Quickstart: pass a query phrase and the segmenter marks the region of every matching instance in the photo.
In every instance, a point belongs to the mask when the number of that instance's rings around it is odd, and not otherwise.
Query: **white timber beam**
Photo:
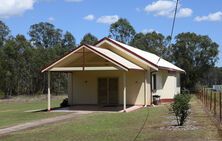
[[[82,71],[83,69],[83,67],[53,67],[53,68],[49,70],[51,71]]]
[[[66,72],[73,71],[84,71],[82,70],[87,71],[102,70],[120,70],[116,67],[110,66],[101,66],[97,67],[55,67],[49,70],[52,71],[65,71],[63,72],[68,71]]]
[[[51,109],[51,99],[50,86],[50,72],[48,70],[48,111],[52,110]]]
[[[145,71],[144,76],[144,107],[147,107],[147,102],[148,94],[147,83],[148,71]]]
[[[126,73],[124,70],[123,77],[123,111],[126,112]]]

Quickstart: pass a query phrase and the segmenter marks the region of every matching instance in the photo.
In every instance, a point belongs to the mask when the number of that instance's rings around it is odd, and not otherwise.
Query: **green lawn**
[[[42,109],[46,109],[47,107],[47,101],[46,96],[43,96],[27,97],[22,96],[8,100],[0,100],[0,128],[2,128],[6,127],[20,123],[24,123],[26,122],[44,118],[46,118],[58,115],[65,114],[63,113],[59,113],[41,112],[37,112],[33,113],[29,112],[24,112],[28,110]],[[64,97],[65,96],[57,96],[52,98],[52,107],[58,107]]]
[[[97,113],[86,115],[81,116],[74,119],[63,122],[50,125],[46,125],[41,127],[24,131],[14,133],[10,135],[3,137],[0,141],[32,141],[36,140],[41,141],[133,141],[137,135],[146,118],[147,113],[148,114],[148,118],[144,127],[140,135],[138,136],[137,141],[142,141],[146,140],[155,141],[171,141],[173,140],[178,141],[182,140],[191,141],[217,140],[221,140],[217,131],[217,129],[211,121],[207,116],[202,109],[202,107],[195,97],[191,100],[192,108],[191,121],[195,121],[194,125],[199,127],[199,130],[190,131],[192,130],[184,131],[172,131],[160,130],[160,127],[166,126],[167,117],[171,116],[168,112],[169,105],[162,105],[162,106],[145,109],[141,109],[134,112],[126,113]]]

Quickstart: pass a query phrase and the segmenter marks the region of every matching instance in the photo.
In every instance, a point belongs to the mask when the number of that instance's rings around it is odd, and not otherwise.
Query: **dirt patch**
[[[168,116],[165,118],[169,121],[165,121],[162,123],[166,126],[160,127],[160,130],[165,130],[174,131],[178,131],[193,130],[197,130],[201,128],[201,126],[198,126],[196,121],[192,120],[189,117],[183,126],[179,126],[177,125],[177,121],[175,117],[176,116]]]

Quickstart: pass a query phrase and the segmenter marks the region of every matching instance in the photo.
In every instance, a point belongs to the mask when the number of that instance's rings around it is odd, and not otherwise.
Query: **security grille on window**
[[[152,90],[156,90],[156,74],[153,74],[152,77]]]

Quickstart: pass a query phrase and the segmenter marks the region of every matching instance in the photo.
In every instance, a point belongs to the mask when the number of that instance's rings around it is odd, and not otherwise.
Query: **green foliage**
[[[6,25],[0,20],[0,48],[2,46],[5,40],[6,40],[10,33],[9,27]]]
[[[151,33],[147,33],[145,34],[141,33],[137,33],[133,39],[130,43],[130,45],[136,47],[145,51],[147,51],[155,54],[159,56],[162,56],[163,58],[167,58],[167,50],[168,48],[166,47],[169,42],[169,38],[167,37],[163,37],[165,36],[160,33],[152,32]]]
[[[42,22],[37,24],[32,25],[29,32],[31,39],[27,40],[24,35],[17,35],[16,37],[12,37],[8,38],[9,30],[5,24],[4,29],[0,29],[0,36],[4,38],[4,43],[0,49],[0,80],[1,78],[0,88],[4,93],[6,98],[12,95],[18,95],[25,94],[30,95],[34,94],[38,92],[43,93],[47,91],[47,77],[45,73],[41,73],[41,69],[47,64],[56,58],[60,57],[62,55],[67,51],[75,47],[75,38],[70,32],[66,32],[63,36],[62,34],[62,30],[56,28],[51,24]],[[55,81],[52,82],[52,93],[59,92],[55,94],[65,93],[67,85],[67,75],[65,74],[52,73],[52,77]]]
[[[112,38],[123,43],[127,43],[126,44],[130,43],[130,42],[134,37],[136,33],[135,29],[133,27],[129,22],[127,19],[122,19],[122,18],[120,19],[116,22],[112,24],[111,25],[109,31],[109,33],[110,31],[109,36]]]
[[[40,22],[40,23],[32,25],[31,25],[29,33],[29,35],[31,38],[31,42],[37,47],[41,47],[46,48],[53,47],[58,44],[61,43],[62,31],[63,30],[55,28],[53,24],[45,22]]]
[[[63,39],[62,40],[62,46],[68,49],[69,50],[75,47],[76,45],[76,41],[74,37],[71,33],[67,31],[64,35]]]
[[[219,51],[218,49],[219,45],[211,40],[208,36],[198,35],[194,33],[188,33],[190,32],[186,33],[181,33],[176,36],[176,43],[172,46],[171,51],[171,55],[170,55],[173,62],[178,66],[182,68],[186,71],[186,75],[182,75],[182,86],[184,86],[188,88],[193,88],[195,85],[195,83],[202,79],[204,75],[208,72],[210,68],[214,66],[218,58],[217,57]]]
[[[79,43],[82,44],[86,44],[93,45],[98,42],[98,41],[97,37],[91,34],[92,33],[89,33],[85,34],[81,42]]]
[[[174,103],[171,104],[171,108],[170,111],[171,109],[174,114],[175,114],[178,125],[179,126],[183,126],[189,114],[190,104],[189,104],[191,97],[189,94],[177,94],[174,98],[175,102],[174,100]]]

